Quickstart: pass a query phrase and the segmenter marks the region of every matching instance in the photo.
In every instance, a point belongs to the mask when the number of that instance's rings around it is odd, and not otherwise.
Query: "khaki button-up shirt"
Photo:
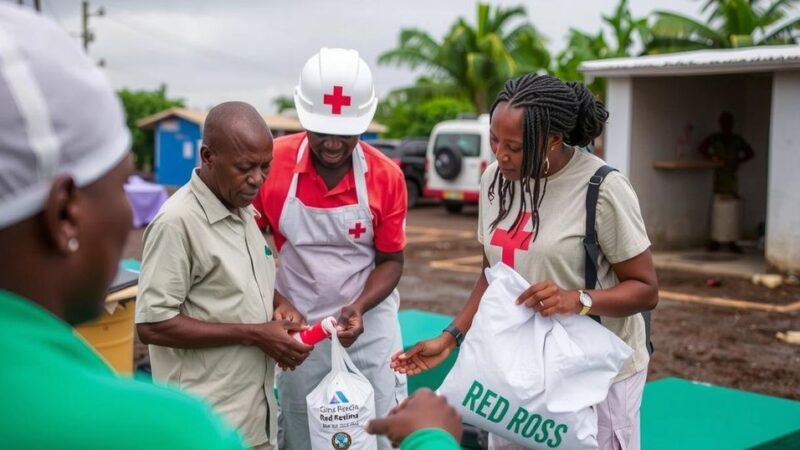
[[[136,310],[136,323],[151,323],[164,321],[181,314],[202,321],[220,323],[263,323],[272,320],[275,265],[273,256],[253,218],[257,213],[251,206],[232,213],[216,197],[195,172],[189,183],[178,190],[164,205],[144,234],[144,251]],[[241,345],[195,349],[170,348],[150,345],[150,356],[154,379],[177,385],[204,398],[233,425],[240,430],[250,445],[275,444],[277,432],[277,411],[273,392],[275,364],[258,347]]]

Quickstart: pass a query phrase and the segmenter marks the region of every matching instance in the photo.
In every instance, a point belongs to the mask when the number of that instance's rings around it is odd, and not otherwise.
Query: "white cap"
[[[295,107],[302,126],[307,130],[319,133],[351,136],[363,134],[370,125],[376,110],[378,101],[375,95],[371,71],[364,60],[360,58],[358,52],[354,50],[330,48],[323,48],[309,59],[302,70],[294,95]]]
[[[0,4],[0,230],[35,215],[42,209],[54,177],[61,174],[71,175],[79,187],[92,183],[114,168],[129,151],[130,138],[120,101],[104,76],[78,46],[77,42],[56,24],[16,5]]]

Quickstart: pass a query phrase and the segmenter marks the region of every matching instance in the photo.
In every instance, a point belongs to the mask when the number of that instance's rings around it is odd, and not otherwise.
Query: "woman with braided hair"
[[[516,300],[520,307],[533,308],[544,316],[578,314],[590,314],[632,347],[635,352],[611,386],[607,399],[596,407],[598,415],[598,440],[600,449],[639,449],[639,409],[649,360],[645,321],[642,314],[656,307],[658,288],[648,240],[636,195],[625,175],[612,171],[602,179],[595,176],[605,164],[602,160],[582,150],[601,134],[608,115],[605,106],[580,83],[566,83],[552,76],[529,74],[507,81],[491,108],[490,143],[497,160],[482,174],[478,237],[484,248],[483,268],[501,261],[513,268],[533,285]],[[478,278],[469,299],[453,322],[439,337],[417,343],[411,350],[393,356],[393,367],[401,373],[416,374],[440,364],[461,341],[469,328],[488,284],[483,272]],[[594,225],[599,250],[595,265],[596,281],[586,272],[587,194],[590,185],[600,183]],[[493,435],[490,448],[513,448]]]

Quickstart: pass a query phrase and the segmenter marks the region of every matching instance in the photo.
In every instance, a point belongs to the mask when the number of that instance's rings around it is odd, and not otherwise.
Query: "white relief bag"
[[[332,370],[306,398],[310,438],[312,449],[371,450],[377,449],[377,438],[365,431],[367,423],[375,417],[375,409],[374,390],[367,378],[359,371],[341,344],[334,326],[331,330],[331,356]]]
[[[515,300],[530,284],[506,264],[499,263],[485,271],[490,285],[483,296],[471,327],[461,346],[457,360],[438,391],[462,414],[464,421],[524,447],[535,449],[597,449],[597,416],[592,406],[604,400],[613,381],[632,353],[632,349],[613,333],[587,316],[576,315],[543,317],[531,308],[515,304]]]

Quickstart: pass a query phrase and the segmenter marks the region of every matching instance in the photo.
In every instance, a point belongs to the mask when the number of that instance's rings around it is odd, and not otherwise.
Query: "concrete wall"
[[[630,176],[631,130],[630,125],[631,121],[633,84],[631,78],[610,78],[607,83],[607,106],[609,113],[609,117],[605,132],[604,157],[608,164],[614,167],[627,176]]]
[[[749,74],[740,75],[652,78],[637,78],[632,80],[630,119],[630,154],[628,162],[628,174],[638,194],[649,235],[656,248],[682,248],[703,245],[708,241],[713,170],[707,169],[669,170],[653,169],[654,160],[678,160],[678,152],[683,152],[682,159],[702,159],[695,149],[703,138],[718,130],[717,119],[722,110],[732,112],[736,120],[735,131],[743,136],[756,151],[756,159],[740,169],[740,189],[745,207],[742,229],[745,235],[754,237],[757,224],[765,219],[767,161],[768,155],[771,77]],[[610,138],[607,151],[611,152],[615,143]],[[609,100],[612,105],[614,92],[609,89]]]
[[[745,87],[742,93],[744,104],[740,114],[736,116],[735,131],[743,136],[753,148],[755,153],[754,159],[739,168],[739,190],[743,201],[742,234],[744,238],[756,239],[758,226],[767,220],[768,180],[768,172],[771,147],[770,142],[770,132],[772,93],[772,73],[747,76],[744,81]]]
[[[769,164],[769,189],[766,256],[769,263],[784,271],[800,272],[800,72],[775,73],[773,84],[771,140],[772,145]]]

